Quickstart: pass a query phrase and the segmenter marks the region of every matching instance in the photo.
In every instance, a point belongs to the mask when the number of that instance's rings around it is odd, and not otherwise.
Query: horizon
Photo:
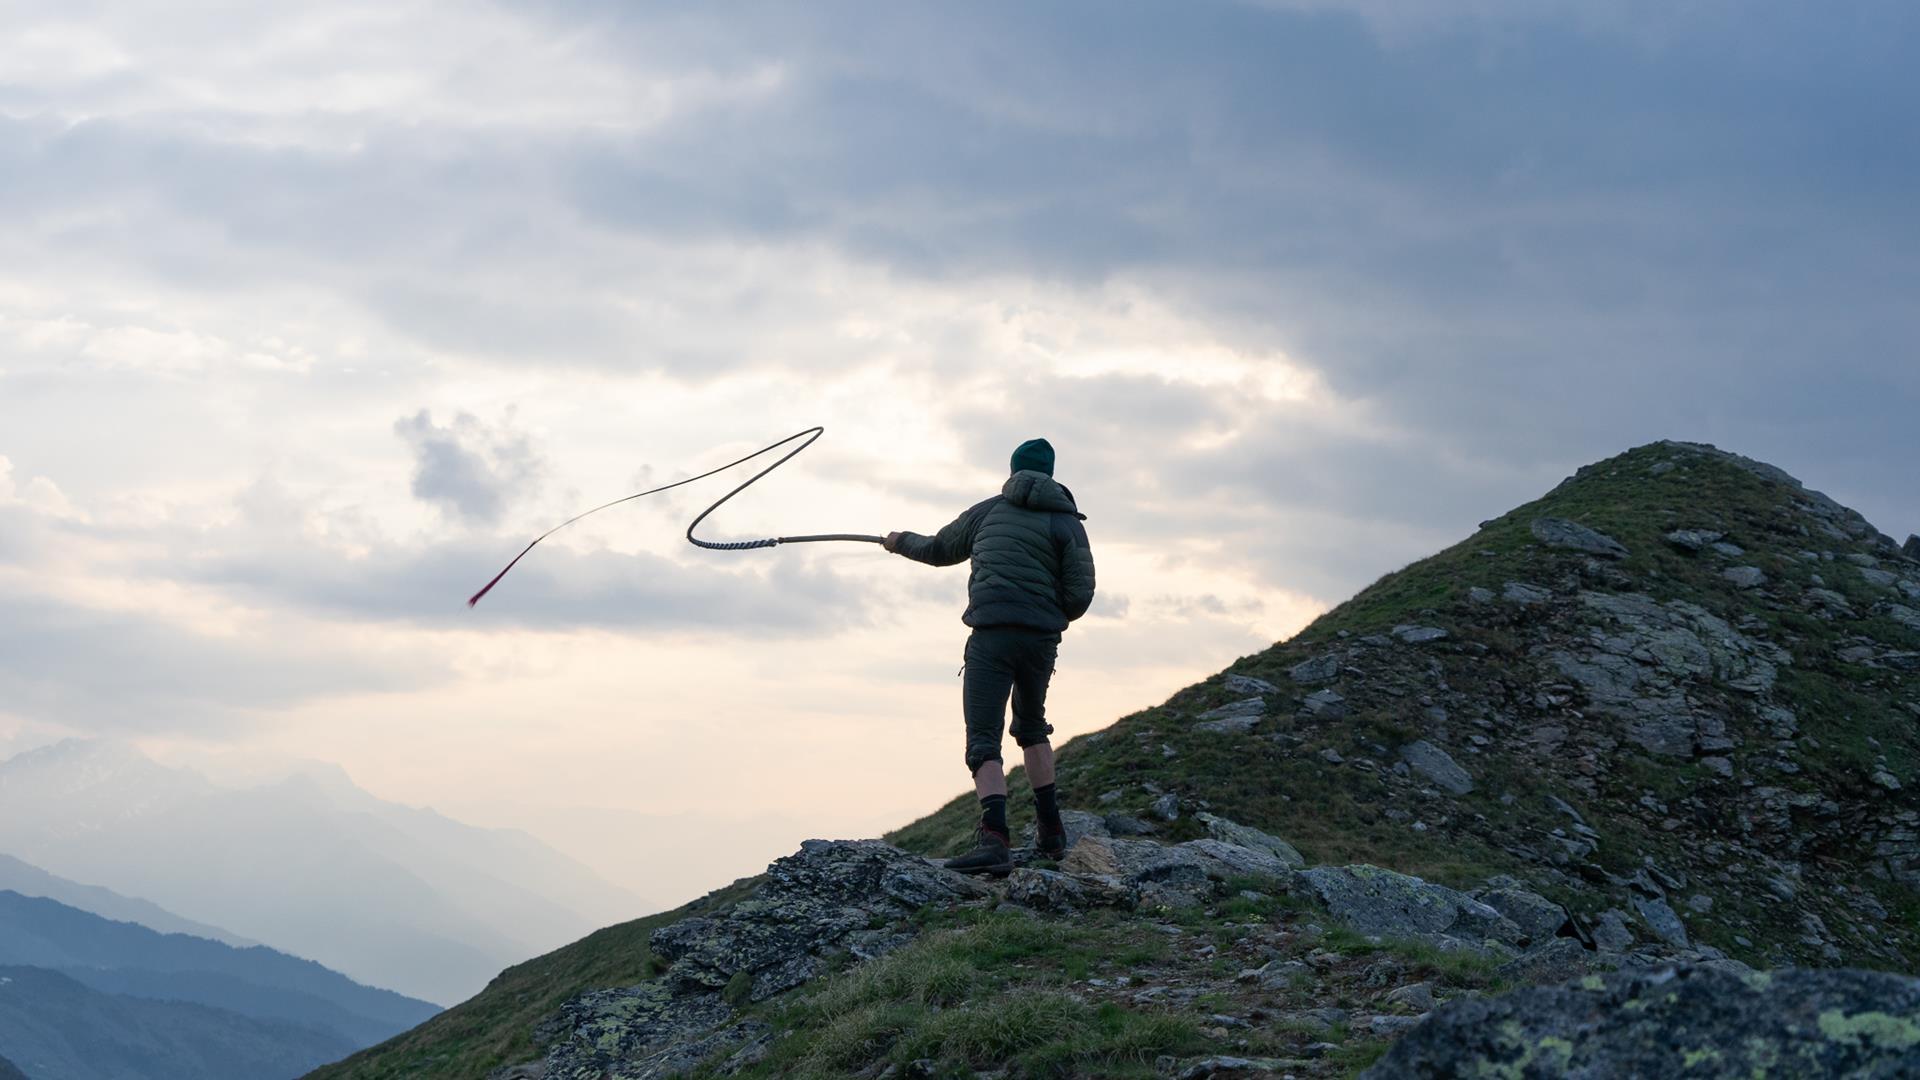
[[[161,12],[115,2],[16,5],[0,54],[0,613],[0,761],[71,738],[123,744],[223,784],[332,768],[378,800],[533,837],[648,904],[670,907],[750,873],[810,837],[878,836],[967,790],[958,702],[966,571],[920,567],[863,545],[696,552],[680,534],[743,470],[601,512],[541,543],[473,610],[463,602],[531,538],[590,506],[706,469],[816,423],[826,436],[703,523],[706,538],[935,529],[1000,487],[1014,445],[1044,435],[1085,512],[1100,579],[1093,610],[1066,634],[1048,710],[1058,743],[1104,726],[1297,631],[1375,579],[1473,534],[1477,522],[1539,497],[1576,468],[1658,439],[1701,441],[1778,466],[1899,538],[1920,530],[1916,267],[1920,154],[1900,108],[1920,82],[1897,48],[1920,19],[1904,5],[1693,6],[1289,0],[1259,3],[702,10],[434,2],[273,12],[212,2]]]

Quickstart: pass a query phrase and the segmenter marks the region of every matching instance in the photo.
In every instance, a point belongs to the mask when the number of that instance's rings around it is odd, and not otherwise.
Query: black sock
[[[1058,806],[1056,788],[1054,784],[1033,788],[1034,800],[1040,825],[1050,833],[1060,833],[1064,831]]]
[[[981,798],[982,810],[982,826],[1005,837],[1009,835],[1007,816],[1007,800],[1005,795],[990,795]]]

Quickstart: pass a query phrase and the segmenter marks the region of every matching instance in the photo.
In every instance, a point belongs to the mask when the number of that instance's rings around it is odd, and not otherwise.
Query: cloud
[[[424,652],[352,646],[338,634],[271,620],[269,632],[209,633],[158,612],[152,614],[83,605],[0,581],[0,601],[8,615],[0,624],[0,693],[8,712],[89,732],[190,732],[231,735],[263,712],[323,698],[428,688],[452,678],[444,662]]]
[[[512,414],[500,425],[486,425],[472,415],[460,413],[447,426],[435,425],[428,409],[394,422],[394,433],[407,443],[416,460],[411,490],[416,497],[447,511],[467,523],[486,525],[497,524],[506,505],[515,498],[528,493],[545,472],[545,466],[525,433],[512,430]]]

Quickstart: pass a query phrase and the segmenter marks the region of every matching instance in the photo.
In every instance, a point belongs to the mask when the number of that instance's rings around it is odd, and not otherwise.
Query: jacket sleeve
[[[967,510],[932,537],[910,532],[903,532],[896,548],[896,553],[913,560],[935,566],[946,566],[965,561],[971,556],[974,539],[979,523],[994,500],[987,500]]]
[[[1061,607],[1068,621],[1076,620],[1087,612],[1095,595],[1095,569],[1089,541],[1083,525],[1075,515],[1060,513],[1054,516],[1054,539],[1060,555],[1061,577]]]

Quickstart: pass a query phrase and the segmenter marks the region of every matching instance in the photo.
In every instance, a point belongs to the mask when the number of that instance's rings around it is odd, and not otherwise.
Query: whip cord
[[[484,586],[467,601],[469,607],[476,605],[515,565],[541,541],[582,518],[616,505],[698,481],[745,463],[802,438],[805,440],[714,502],[693,519],[686,532],[686,539],[695,546],[710,550],[746,550],[771,547],[792,543],[847,541],[852,542],[885,543],[882,536],[861,534],[815,534],[726,542],[707,541],[695,536],[694,529],[720,506],[814,443],[824,432],[824,427],[816,426],[789,436],[737,460],[700,474],[617,499],[577,514],[537,537]]]

